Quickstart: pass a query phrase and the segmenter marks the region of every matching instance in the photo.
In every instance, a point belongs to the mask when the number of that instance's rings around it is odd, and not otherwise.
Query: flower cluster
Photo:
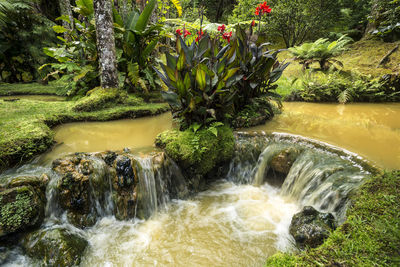
[[[224,32],[226,28],[227,27],[223,24],[222,26],[218,26],[218,31],[222,33],[224,33]]]
[[[230,40],[232,36],[232,31],[228,32],[230,33],[227,32],[223,33],[222,37],[225,41],[226,39],[229,44],[230,42]]]
[[[198,41],[203,37],[204,33],[202,29],[199,29],[201,30],[197,32],[197,36],[198,35],[195,40],[196,42],[200,42]]]
[[[191,34],[188,30],[184,29],[182,32],[182,29],[177,29],[176,32],[176,34],[182,36],[183,33],[185,39],[188,35],[192,35]]]
[[[272,9],[271,9],[269,5],[268,6],[266,1],[263,3],[258,5],[255,12],[255,15],[260,16],[267,13],[267,14],[271,12]]]

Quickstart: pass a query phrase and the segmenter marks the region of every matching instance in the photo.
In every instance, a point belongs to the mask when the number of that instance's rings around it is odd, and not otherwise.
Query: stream
[[[237,147],[234,158],[229,165],[227,175],[214,182],[203,192],[178,200],[169,193],[171,189],[159,191],[166,184],[175,184],[179,179],[168,174],[180,172],[174,164],[164,163],[162,172],[157,171],[148,154],[157,134],[172,127],[171,114],[165,114],[150,118],[106,122],[72,123],[57,127],[55,138],[58,143],[52,150],[38,158],[30,164],[0,175],[0,181],[17,174],[21,175],[51,173],[51,162],[55,159],[74,152],[92,152],[130,148],[134,158],[138,163],[140,199],[147,219],[134,217],[126,220],[117,220],[111,209],[115,203],[107,197],[100,210],[97,222],[93,227],[81,230],[71,225],[57,207],[48,204],[46,228],[60,224],[84,237],[90,244],[83,256],[80,266],[263,266],[267,257],[279,251],[294,250],[294,241],[289,232],[291,217],[305,206],[310,205],[321,211],[333,213],[339,223],[344,221],[348,195],[356,189],[369,174],[362,159],[358,155],[383,168],[400,168],[400,104],[359,104],[343,105],[296,103],[285,103],[285,112],[264,125],[247,130],[237,136]],[[283,184],[276,183],[276,178],[269,165],[272,157],[289,148],[299,152]],[[24,255],[16,247],[2,263],[6,266],[35,266],[35,261]],[[47,191],[48,199],[55,199],[50,185]],[[91,154],[87,158],[102,166],[99,160]],[[315,142],[300,136],[307,137],[328,143]],[[289,134],[268,134],[274,132],[284,132]]]

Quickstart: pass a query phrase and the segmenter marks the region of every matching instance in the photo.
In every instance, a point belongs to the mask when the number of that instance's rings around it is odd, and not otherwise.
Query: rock
[[[299,150],[293,147],[290,147],[280,152],[272,158],[270,163],[269,164],[271,169],[276,172],[286,175],[289,173],[291,167],[295,161],[300,152]]]
[[[93,157],[89,154],[80,153],[62,159],[58,159],[53,162],[53,170],[61,176],[57,184],[56,189],[58,193],[58,198],[60,206],[67,211],[68,217],[71,223],[78,227],[82,228],[91,226],[96,222],[93,218],[97,217],[98,213],[96,202],[104,204],[105,198],[105,193],[109,188],[107,167],[104,161]]]
[[[5,187],[8,188],[12,188],[24,186],[31,186],[34,190],[41,198],[43,202],[46,202],[46,188],[49,181],[49,178],[47,174],[44,174],[39,177],[33,176],[23,176],[12,178],[10,179]]]
[[[336,229],[335,220],[333,215],[329,213],[323,213],[319,212],[311,206],[305,206],[302,211],[294,215],[289,229],[290,234],[294,237],[297,245],[301,248],[309,247],[312,248],[319,247],[329,235],[332,230]]]
[[[29,185],[22,186],[6,189],[0,192],[0,237],[10,234],[20,232],[40,225],[43,221],[45,209],[45,202],[38,192],[37,193],[33,187]]]
[[[23,247],[28,255],[40,261],[41,264],[47,266],[77,266],[81,263],[81,258],[88,244],[88,242],[78,234],[73,233],[66,229],[60,228],[45,230],[39,230],[26,236],[23,242]]]

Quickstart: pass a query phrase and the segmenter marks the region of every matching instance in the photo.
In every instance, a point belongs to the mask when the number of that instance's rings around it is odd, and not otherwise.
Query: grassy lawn
[[[400,260],[400,171],[392,171],[375,176],[365,183],[353,197],[353,205],[349,209],[347,213],[348,218],[344,224],[334,231],[324,244],[317,248],[306,251],[295,255],[280,253],[275,255],[267,260],[266,266],[400,266]]]
[[[168,105],[161,103],[152,103],[136,102],[136,105],[118,105],[107,109],[91,112],[74,112],[71,108],[75,105],[75,101],[47,102],[21,99],[12,102],[0,100],[0,170],[6,169],[30,159],[34,156],[47,150],[53,144],[53,134],[51,127],[55,126],[62,123],[78,121],[103,121],[124,118],[133,118],[158,114],[168,110]],[[14,85],[14,87],[8,85],[9,91],[16,92],[21,92],[20,85]],[[33,92],[37,85],[24,85]],[[4,90],[4,85],[0,90]]]
[[[38,83],[20,84],[0,84],[0,96],[17,95],[54,95],[65,96],[66,94],[65,86],[63,84],[51,82],[47,85],[43,85]]]

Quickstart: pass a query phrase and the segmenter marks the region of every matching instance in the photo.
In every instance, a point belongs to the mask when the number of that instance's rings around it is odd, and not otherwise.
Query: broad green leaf
[[[225,75],[223,79],[225,81],[226,81],[234,75],[239,69],[239,67],[236,67],[238,68],[229,69]]]
[[[185,64],[185,59],[186,59],[184,51],[182,50],[179,56],[177,64],[177,70],[180,71],[184,68]]]
[[[154,9],[156,4],[156,0],[149,0],[143,11],[140,15],[135,27],[135,30],[141,32],[145,30],[147,26],[150,19],[152,13]]]
[[[200,68],[197,68],[196,75],[196,79],[197,83],[202,91],[205,89],[206,85],[206,75],[205,71]]]

